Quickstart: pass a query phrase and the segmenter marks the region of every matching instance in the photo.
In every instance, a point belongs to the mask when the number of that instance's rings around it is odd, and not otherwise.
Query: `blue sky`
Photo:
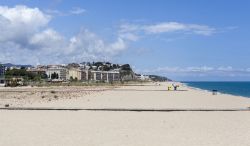
[[[250,1],[246,0],[235,1],[221,0],[191,0],[187,1],[183,0],[109,0],[102,1],[92,0],[0,0],[0,29],[2,32],[0,39],[0,62],[9,62],[21,64],[44,64],[78,62],[87,61],[108,61],[131,64],[136,72],[140,73],[164,75],[176,80],[219,80],[234,81],[238,80],[243,81],[250,80],[250,65],[249,61],[250,51],[250,43],[248,39],[250,38]]]

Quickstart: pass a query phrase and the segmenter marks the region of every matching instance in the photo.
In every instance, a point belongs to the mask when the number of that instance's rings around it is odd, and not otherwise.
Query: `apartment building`
[[[29,68],[31,69],[27,69],[27,71],[32,73],[42,75],[42,74],[46,74],[46,69],[40,68]]]
[[[64,81],[67,80],[67,76],[68,72],[67,74],[68,70],[66,68],[59,66],[50,66],[46,71],[46,73],[48,77],[48,79],[56,79]],[[53,74],[56,74],[56,78],[53,78]]]
[[[94,81],[102,81],[106,82],[119,81],[120,77],[120,75],[119,71],[91,71],[91,80]]]

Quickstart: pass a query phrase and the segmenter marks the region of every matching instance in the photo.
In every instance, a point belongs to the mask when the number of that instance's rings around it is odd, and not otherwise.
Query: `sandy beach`
[[[81,110],[77,111],[63,110],[0,110],[0,145],[47,145],[116,145],[134,145],[138,146],[151,145],[186,145],[209,145],[213,146],[218,145],[232,146],[239,145],[247,146],[250,142],[250,111],[218,111],[224,109],[228,110],[233,109],[247,110],[250,106],[250,99],[241,97],[223,94],[214,95],[210,92],[195,89],[181,85],[178,91],[167,91],[167,86],[173,83],[147,83],[127,86],[73,87],[45,87],[41,88],[35,87],[5,88],[0,88],[0,107],[4,109],[7,103],[10,108],[47,108],[72,109],[76,108],[83,109],[156,109],[180,109],[184,111],[161,112],[155,111],[143,111],[139,112],[131,111],[91,111]],[[210,109],[215,111],[199,111],[198,110]],[[185,111],[185,109],[192,109],[197,111]]]

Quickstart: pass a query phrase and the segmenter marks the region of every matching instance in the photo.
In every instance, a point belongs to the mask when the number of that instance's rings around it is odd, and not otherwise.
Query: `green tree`
[[[59,76],[55,71],[52,75],[51,73],[51,79],[58,79],[59,77]]]
[[[48,77],[49,76],[45,73],[43,73],[40,75],[42,79],[47,79]]]
[[[109,71],[110,69],[111,68],[106,65],[103,65],[102,68],[103,71]]]

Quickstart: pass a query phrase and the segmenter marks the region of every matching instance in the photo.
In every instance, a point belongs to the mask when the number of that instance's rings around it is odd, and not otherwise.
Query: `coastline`
[[[183,84],[185,86],[190,88],[194,90],[203,91],[212,93],[212,91],[210,90],[197,87],[191,86],[193,85],[188,85],[188,83],[182,82],[180,83]],[[245,96],[238,94],[229,93],[225,92],[219,90],[218,92],[217,90],[217,94],[227,95],[232,96],[237,96],[243,98],[250,98],[249,96]]]

